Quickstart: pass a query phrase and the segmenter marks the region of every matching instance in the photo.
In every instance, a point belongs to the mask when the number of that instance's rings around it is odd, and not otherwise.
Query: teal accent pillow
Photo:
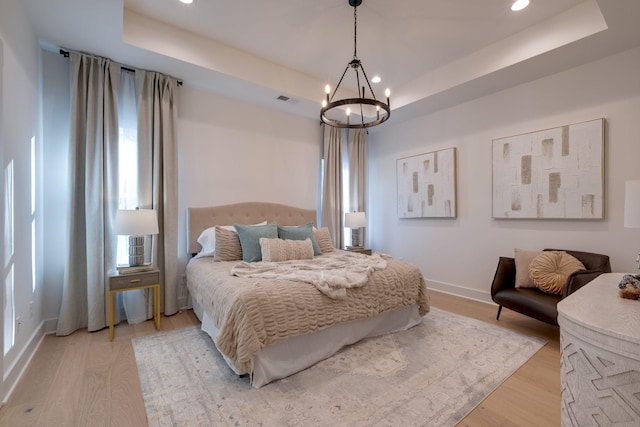
[[[301,226],[278,226],[278,235],[281,239],[296,240],[304,240],[308,238],[311,240],[314,251],[314,256],[322,255],[322,252],[317,242],[315,235],[313,231],[313,224],[314,223],[310,222],[306,224]]]
[[[262,259],[261,247],[259,242],[260,238],[278,238],[278,229],[277,224],[273,223],[274,224],[258,225],[247,225],[233,224],[236,230],[241,244],[243,256],[243,261],[252,262],[261,261]]]

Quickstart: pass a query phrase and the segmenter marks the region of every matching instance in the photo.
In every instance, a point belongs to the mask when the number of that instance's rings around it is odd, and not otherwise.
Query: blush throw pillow
[[[198,254],[199,257],[206,256],[214,256],[215,251],[216,247],[216,229],[217,225],[206,229],[201,233],[197,240],[197,241],[201,246],[201,250]],[[234,226],[219,226],[222,228],[235,232]]]
[[[529,267],[534,258],[544,252],[540,251],[525,250],[516,248],[514,251],[515,265],[516,270],[515,287],[518,288],[535,288],[536,286],[530,276],[529,271]]]
[[[238,234],[242,250],[242,260],[248,262],[255,262],[263,260],[259,241],[261,237],[268,238],[278,238],[278,225],[274,223],[272,224],[255,226],[251,226],[236,224],[234,226]]]
[[[304,240],[308,238],[311,240],[313,247],[314,251],[314,255],[321,255],[322,252],[316,240],[315,235],[313,231],[313,224],[314,223],[310,222],[306,224],[301,226],[278,226],[278,235],[281,239],[296,240]]]
[[[313,246],[311,240],[308,238],[304,240],[290,240],[276,239],[260,238],[259,241],[261,249],[262,261],[269,262],[278,262],[292,260],[297,260],[312,259],[314,256]]]
[[[529,267],[530,275],[537,288],[547,293],[562,294],[566,284],[567,278],[573,273],[580,270],[586,270],[585,266],[575,257],[563,251],[544,251],[543,253],[535,257]]]
[[[335,250],[335,248],[333,244],[331,235],[329,231],[328,227],[322,227],[322,228],[315,230],[314,233],[317,242],[321,252],[326,253],[331,252]]]
[[[232,225],[233,230],[229,230],[226,226],[216,226],[215,229],[216,236],[215,241],[215,246],[214,261],[235,261],[242,260],[243,253],[238,235]]]

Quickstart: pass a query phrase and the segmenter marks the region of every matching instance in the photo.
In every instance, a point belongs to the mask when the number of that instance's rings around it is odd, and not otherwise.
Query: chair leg
[[[500,304],[498,310],[496,318],[496,320],[500,320],[499,319],[501,313],[502,307]]]

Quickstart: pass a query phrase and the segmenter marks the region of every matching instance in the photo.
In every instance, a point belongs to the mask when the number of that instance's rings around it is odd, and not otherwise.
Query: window
[[[343,203],[342,222],[344,226],[346,212],[347,213],[351,211],[350,202],[350,190],[349,179],[350,175],[349,170],[349,154],[347,138],[347,132],[345,131],[342,142],[342,185]],[[351,229],[343,226],[343,240],[345,246],[351,246],[352,240]]]
[[[134,209],[138,206],[138,156],[137,133],[137,113],[135,83],[135,73],[127,70],[122,70],[119,92],[119,130],[118,186],[119,196],[118,209]],[[117,249],[117,265],[128,265],[128,236],[118,236]]]

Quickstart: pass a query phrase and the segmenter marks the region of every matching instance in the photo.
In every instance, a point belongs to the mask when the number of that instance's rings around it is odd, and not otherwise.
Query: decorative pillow
[[[321,252],[324,253],[331,252],[335,250],[335,248],[333,244],[331,235],[329,231],[328,227],[324,227],[315,230],[314,233],[317,242]]]
[[[568,276],[577,271],[582,270],[586,270],[585,266],[575,257],[563,251],[545,251],[534,258],[529,267],[530,275],[536,286],[542,291],[555,294],[562,294],[567,280]]]
[[[205,229],[201,234],[196,241],[201,245],[202,250],[198,253],[198,257],[209,256],[214,256],[215,251],[216,247],[216,236],[215,232],[216,226]],[[232,224],[225,226],[217,226],[227,230],[236,232]],[[255,225],[263,225],[268,223],[265,220],[264,222]]]
[[[201,245],[201,250],[198,254],[198,256],[214,256],[216,245],[216,226],[205,229],[201,234],[196,241]],[[229,229],[235,232],[235,228],[232,226],[221,226],[229,231]]]
[[[271,262],[276,262],[292,260],[312,259],[314,256],[313,246],[311,240],[308,238],[304,240],[288,240],[261,238],[259,240],[261,249],[262,261]]]
[[[515,287],[518,288],[535,288],[536,286],[530,277],[529,270],[529,266],[534,258],[542,253],[542,251],[536,251],[517,249],[514,250],[515,266],[516,270]]]
[[[242,250],[242,260],[248,262],[254,262],[263,260],[259,241],[261,237],[270,238],[278,238],[278,227],[276,223],[271,224],[256,226],[251,226],[236,224],[234,224],[239,238]]]
[[[281,239],[298,240],[304,240],[308,238],[311,240],[313,247],[314,251],[314,255],[321,255],[322,252],[316,240],[313,230],[313,224],[314,223],[310,222],[306,224],[301,226],[278,226],[278,235]]]
[[[234,228],[231,230],[227,229],[226,226],[215,226],[215,232],[216,236],[215,241],[215,246],[214,261],[235,261],[242,260],[243,254],[242,249],[238,235]]]

